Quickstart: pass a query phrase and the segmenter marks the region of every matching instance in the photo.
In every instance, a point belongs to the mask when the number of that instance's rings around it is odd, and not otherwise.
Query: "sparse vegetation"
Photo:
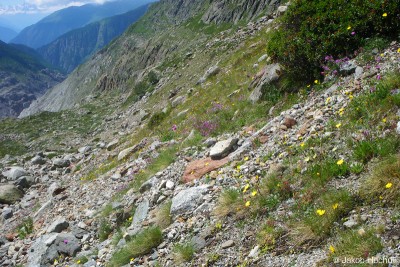
[[[181,264],[181,263],[190,261],[193,258],[195,251],[194,245],[192,243],[188,242],[189,243],[177,244],[175,245],[173,249],[173,251],[174,259],[177,264]]]
[[[313,245],[319,242],[323,239],[331,234],[335,222],[350,211],[355,204],[353,197],[345,190],[333,190],[325,193],[312,205],[305,212],[301,211],[298,218],[294,221],[290,231],[291,242],[297,246],[308,246]]]
[[[154,248],[158,246],[163,240],[162,235],[160,228],[156,227],[152,227],[144,230],[135,236],[129,241],[125,247],[114,253],[110,261],[110,266],[118,267],[129,263],[131,258],[133,258],[144,255],[150,252]]]
[[[105,219],[102,219],[100,222],[99,228],[98,231],[98,236],[101,241],[108,239],[113,230],[110,223]]]
[[[170,214],[171,205],[172,203],[171,201],[167,201],[169,202],[165,203],[158,208],[156,215],[155,222],[156,220],[156,225],[163,229],[167,228],[171,223],[172,222],[172,218]]]
[[[372,228],[360,228],[355,230],[349,229],[351,230],[340,231],[336,237],[336,241],[331,245],[330,249],[331,253],[329,259],[330,262],[335,258],[342,260],[346,257],[349,258],[360,258],[365,259],[370,258],[374,256],[381,251],[383,247],[381,243],[381,239],[377,235],[376,229]],[[361,264],[356,266],[369,266],[370,262],[365,264]]]
[[[385,205],[400,207],[400,156],[396,155],[389,158],[376,164],[373,171],[362,186],[361,191],[361,195],[366,202],[373,203],[381,203]]]
[[[22,240],[26,238],[28,235],[32,234],[34,230],[33,219],[29,217],[30,218],[26,218],[17,228],[18,237]]]

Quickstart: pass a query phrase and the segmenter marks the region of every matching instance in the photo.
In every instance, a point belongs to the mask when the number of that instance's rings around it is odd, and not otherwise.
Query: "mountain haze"
[[[13,30],[9,28],[0,26],[0,40],[4,42],[8,42],[15,37],[18,33]]]
[[[140,0],[136,1],[126,0],[107,2],[102,5],[89,4],[77,7],[75,6],[60,10],[44,18],[35,24],[23,29],[11,42],[25,45],[34,48],[38,48],[51,42],[63,34],[75,29],[82,27],[88,24],[102,19],[108,17],[124,13],[128,11],[139,7],[153,1],[154,0]]]
[[[38,48],[38,52],[49,62],[53,65],[67,72],[71,72],[89,56],[109,43],[116,37],[122,34],[127,28],[131,24],[135,22],[146,12],[148,5],[146,5],[123,14],[104,19],[100,21],[92,23],[84,27],[69,32],[61,36],[49,44],[42,47]]]

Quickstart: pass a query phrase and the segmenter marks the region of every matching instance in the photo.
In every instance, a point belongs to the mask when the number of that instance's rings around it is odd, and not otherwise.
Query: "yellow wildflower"
[[[331,101],[331,97],[328,97],[325,102],[325,104],[327,104]]]
[[[82,262],[79,260],[78,259],[76,263],[79,264]]]
[[[250,201],[247,201],[245,204],[246,207],[249,207],[251,203]]]
[[[335,211],[338,207],[340,205],[337,203],[336,203],[332,205],[332,207]]]
[[[241,167],[239,164],[236,168],[236,169],[240,171]]]
[[[205,166],[208,166],[209,164],[209,162],[207,162],[206,161]]]
[[[324,215],[326,211],[322,209],[318,209],[316,212],[319,216],[323,216]]]
[[[383,123],[386,123],[387,121],[386,117],[385,119],[384,117],[382,120]]]
[[[309,162],[310,161],[310,157],[306,157],[304,160],[305,162]]]
[[[349,25],[347,28],[347,30],[351,30],[351,26]]]
[[[317,84],[319,83],[319,80],[315,80],[314,83]]]
[[[251,185],[247,184],[246,185],[243,190],[243,193],[245,193],[248,189],[250,186]]]
[[[127,220],[132,221],[133,219],[133,217],[129,217],[129,219]]]
[[[351,94],[349,96],[350,101],[351,100],[355,97]]]
[[[400,48],[398,48],[397,52],[400,53]]]
[[[310,88],[311,87],[310,83],[308,86],[307,84],[307,88]]]
[[[336,124],[336,128],[340,128],[342,124],[341,123],[337,123],[339,124]]]
[[[136,258],[132,258],[131,257],[130,262],[134,263],[133,262],[135,259]]]
[[[388,14],[387,13],[383,13],[382,17],[383,15],[383,17],[387,17]]]
[[[257,195],[257,191],[255,190],[254,191],[253,190],[251,194],[253,197]]]
[[[343,158],[342,160],[341,158],[338,162],[337,160],[337,165],[342,165],[344,162]]]
[[[299,145],[302,147],[306,146],[305,145],[305,143],[303,142]]]
[[[329,248],[329,249],[331,253],[335,253],[335,249],[331,244]]]
[[[383,197],[381,196],[378,197],[380,198],[378,199],[383,200]]]
[[[393,184],[390,182],[386,184],[385,187],[386,189],[390,189],[391,188]]]

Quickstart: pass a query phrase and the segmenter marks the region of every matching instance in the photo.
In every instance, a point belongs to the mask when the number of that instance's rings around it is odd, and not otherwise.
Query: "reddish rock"
[[[290,117],[286,117],[283,123],[283,125],[287,127],[289,129],[293,127],[297,123],[296,120]]]
[[[258,137],[258,140],[261,142],[259,143],[265,144],[268,140],[268,136],[264,135],[262,135]]]
[[[185,183],[201,178],[204,175],[212,171],[221,167],[227,163],[229,162],[228,158],[224,158],[220,160],[213,160],[209,157],[204,159],[194,161],[189,163],[183,175],[182,180]]]
[[[7,240],[11,242],[16,238],[17,234],[15,233],[9,233],[5,235],[5,237]]]

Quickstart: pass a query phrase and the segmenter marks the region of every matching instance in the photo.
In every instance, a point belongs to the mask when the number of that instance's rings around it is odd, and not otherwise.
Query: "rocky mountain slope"
[[[195,5],[194,20],[188,16],[189,2],[168,0],[172,7],[160,3],[151,30],[157,31],[157,23],[179,23],[180,19],[160,14],[182,14],[184,27],[171,27],[169,33],[182,39],[178,48],[154,55],[172,43],[165,40],[158,49],[146,44],[155,53],[145,55],[146,61],[137,69],[132,65],[128,71],[151,67],[139,75],[142,81],[118,88],[126,83],[124,68],[131,65],[124,60],[137,58],[126,51],[138,51],[126,35],[134,33],[145,41],[150,34],[137,24],[115,43],[124,42],[114,50],[105,49],[95,57],[118,61],[121,67],[106,72],[93,63],[91,75],[111,74],[88,93],[84,102],[70,109],[52,113],[45,112],[24,119],[0,121],[0,205],[1,213],[0,264],[7,266],[253,266],[343,266],[346,259],[373,263],[385,261],[396,267],[400,256],[399,169],[400,135],[400,45],[399,41],[373,40],[350,59],[327,56],[324,80],[318,77],[312,83],[287,81],[281,64],[272,61],[266,53],[266,43],[272,31],[280,26],[279,16],[290,9],[283,4],[265,16],[230,26],[206,24],[201,19],[216,2]],[[124,50],[124,58],[113,58]],[[88,66],[83,65],[81,71],[87,71]],[[141,21],[150,21],[146,15]]]
[[[172,56],[183,56],[182,54],[189,53],[191,48],[196,46],[197,42],[206,38],[215,28],[214,20],[207,25],[211,11],[214,15],[229,12],[237,13],[241,9],[241,17],[248,19],[267,14],[276,7],[276,1],[262,1],[256,2],[248,0],[239,1],[235,5],[219,7],[219,2],[212,2],[200,0],[188,2],[182,1],[176,4],[174,0],[162,1],[152,6],[143,18],[129,29],[126,33],[103,51],[94,56],[70,75],[67,80],[50,91],[28,109],[23,112],[22,117],[45,110],[50,111],[63,110],[83,101],[85,96],[105,91],[109,92],[114,90],[127,91],[132,89],[138,79],[142,79],[146,74],[146,70],[156,67],[168,56],[172,62]],[[216,21],[234,24],[237,19],[233,18],[229,21],[216,19]],[[263,6],[266,9],[248,8],[248,6],[253,7]],[[192,17],[196,14],[205,14],[200,16]],[[202,28],[209,28],[202,32]],[[175,39],[175,35],[181,37]]]
[[[0,118],[9,117],[17,117],[23,109],[29,106],[31,102],[41,96],[45,91],[63,80],[64,76],[52,68],[33,50],[27,47],[20,45],[9,45],[0,41],[0,54],[1,58],[0,65]]]
[[[71,31],[61,36],[52,42],[36,50],[49,62],[53,65],[63,70],[68,73],[72,72],[75,68],[86,60],[92,54],[110,43],[114,39],[120,35],[126,30],[128,26],[135,22],[147,11],[148,5],[146,5],[123,14],[92,23],[82,28]]]
[[[11,41],[13,43],[22,44],[36,49],[49,43],[55,40],[55,39],[68,32],[104,18],[124,13],[144,5],[153,1],[149,0],[129,1],[131,0],[120,0],[118,1],[111,1],[101,5],[97,4],[89,4],[77,7],[71,7],[57,11],[34,24],[24,29]]]

